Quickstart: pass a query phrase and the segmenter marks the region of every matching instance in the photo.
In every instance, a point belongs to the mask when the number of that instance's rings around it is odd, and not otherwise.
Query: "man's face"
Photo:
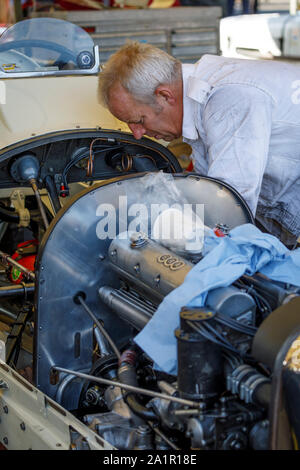
[[[109,95],[109,109],[112,114],[120,120],[127,123],[135,138],[140,139],[145,135],[159,139],[170,141],[181,136],[182,128],[182,101],[180,97],[174,100],[167,91],[159,92],[156,95],[156,104],[152,106],[146,104],[142,104],[134,99],[120,84],[116,83],[111,89]]]

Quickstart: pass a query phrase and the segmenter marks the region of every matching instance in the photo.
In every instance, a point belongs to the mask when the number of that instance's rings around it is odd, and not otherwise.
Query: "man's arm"
[[[263,176],[267,163],[272,121],[272,101],[269,95],[254,86],[244,85],[224,85],[215,91],[205,106],[203,117],[203,125],[207,136],[208,166],[208,176],[221,179],[233,186],[245,199],[254,215],[255,214]]]

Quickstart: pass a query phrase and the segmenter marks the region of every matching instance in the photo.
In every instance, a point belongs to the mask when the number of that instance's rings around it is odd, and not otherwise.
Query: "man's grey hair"
[[[181,62],[165,52],[149,44],[130,41],[111,56],[103,68],[99,75],[98,95],[100,101],[104,106],[108,107],[109,103],[109,92],[113,85],[118,83],[139,102],[147,104],[154,105],[155,101],[155,91],[159,85],[174,83],[181,79]]]

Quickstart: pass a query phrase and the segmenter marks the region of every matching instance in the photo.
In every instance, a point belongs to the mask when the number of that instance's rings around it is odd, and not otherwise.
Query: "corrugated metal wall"
[[[64,19],[77,24],[84,28],[90,33],[100,50],[100,61],[105,63],[106,59],[129,39],[147,42],[165,50],[183,62],[194,62],[206,53],[219,54],[219,21],[222,15],[222,7],[177,7],[166,9],[121,9],[97,11],[75,11],[67,12]]]

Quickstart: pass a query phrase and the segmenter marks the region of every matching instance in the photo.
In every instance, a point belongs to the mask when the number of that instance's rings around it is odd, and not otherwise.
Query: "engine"
[[[280,320],[269,321],[280,306],[298,304],[299,288],[271,281],[259,274],[241,277],[233,285],[210,290],[204,308],[192,308],[182,305],[177,327],[173,333],[176,337],[178,370],[176,376],[159,370],[151,358],[134,341],[135,336],[148,324],[164,297],[181,284],[186,276],[203,254],[172,249],[140,231],[130,230],[137,215],[130,213],[125,225],[120,205],[126,195],[129,201],[135,201],[140,190],[146,192],[143,178],[137,177],[97,186],[80,193],[63,212],[44,240],[37,263],[36,323],[34,380],[38,387],[61,405],[72,412],[103,439],[118,449],[205,449],[216,450],[269,449],[272,378],[275,360],[283,340],[298,323],[298,315],[292,312],[290,324],[284,328],[286,312],[279,314]],[[226,236],[225,226],[230,229],[239,223],[249,222],[249,213],[234,192],[210,179],[174,177],[175,184],[190,202],[202,201],[206,194],[206,224]],[[112,236],[99,239],[99,223]],[[116,233],[111,232],[110,223],[117,221]],[[271,340],[274,327],[280,332]],[[209,193],[216,192],[217,198],[209,198]]]

